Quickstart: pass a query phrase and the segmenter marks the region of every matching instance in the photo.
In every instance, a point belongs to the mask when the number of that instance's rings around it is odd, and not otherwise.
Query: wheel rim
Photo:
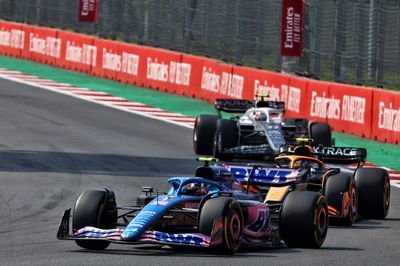
[[[242,224],[240,216],[237,211],[238,210],[234,210],[232,214],[231,214],[229,218],[227,217],[225,230],[226,244],[227,247],[230,252],[234,252],[238,250],[240,246],[241,241],[242,229]]]
[[[390,203],[390,185],[388,180],[385,181],[384,190],[384,198],[383,202],[384,206],[384,218],[387,215]]]
[[[325,237],[327,229],[328,219],[328,217],[326,209],[324,207],[320,207],[317,214],[316,228],[317,230],[317,238],[319,242],[323,241]]]
[[[233,241],[236,241],[240,239],[241,229],[241,223],[239,215],[236,212],[232,215],[229,226],[230,234],[232,238]]]
[[[351,215],[350,220],[351,218],[352,222],[355,222],[357,215],[357,207],[358,203],[356,190],[354,186],[353,186],[351,190],[350,197],[350,210],[349,215]]]

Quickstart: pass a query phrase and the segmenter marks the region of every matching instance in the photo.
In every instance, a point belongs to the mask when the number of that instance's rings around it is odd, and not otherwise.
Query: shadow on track
[[[183,159],[152,157],[145,157],[126,155],[104,154],[73,153],[63,152],[35,151],[0,151],[0,171],[9,172],[27,172],[70,173],[106,175],[117,176],[143,176],[143,175],[156,177],[180,175],[188,175],[192,176],[196,167],[201,165],[193,159]],[[177,170],[177,165],[179,165],[179,170]]]
[[[275,253],[276,254],[285,253],[297,253],[302,251],[287,248],[273,249],[244,249],[232,255],[213,253],[208,250],[204,249],[197,248],[183,248],[185,247],[177,248],[157,246],[134,246],[136,247],[125,249],[107,249],[102,251],[86,250],[82,250],[70,251],[76,253],[95,253],[99,254],[122,255],[149,256],[162,256],[189,257],[214,257],[233,258],[238,257],[245,258],[252,257],[250,258],[258,257],[263,258],[272,257],[276,257]]]

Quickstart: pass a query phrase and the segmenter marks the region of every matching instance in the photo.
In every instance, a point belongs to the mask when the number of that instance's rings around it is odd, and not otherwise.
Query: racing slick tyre
[[[326,183],[324,189],[324,194],[327,200],[329,214],[331,215],[329,221],[331,225],[336,225],[351,226],[355,222],[357,218],[358,208],[358,195],[354,179],[351,175],[344,173],[339,173],[327,177]]]
[[[230,161],[234,158],[234,154],[224,154],[223,151],[233,147],[238,146],[238,129],[236,121],[232,120],[225,119],[221,119],[217,121],[216,133],[214,138],[213,157],[217,158],[224,161]]]
[[[304,191],[293,191],[288,194],[284,200],[280,214],[280,235],[287,246],[301,248],[319,248],[323,243],[326,237],[328,228],[328,213],[326,200],[324,196],[318,192]]]
[[[117,216],[115,198],[106,199],[106,192],[99,190],[87,190],[80,195],[74,207],[72,228],[74,233],[79,229],[87,226],[91,226],[103,229],[109,229],[116,228]],[[110,243],[109,241],[97,240],[76,240],[77,245],[83,248],[94,250],[101,250],[106,248]]]
[[[217,198],[209,199],[203,204],[201,209],[198,223],[199,233],[216,238],[222,238],[222,247],[217,248],[217,252],[220,252],[232,254],[240,248],[243,232],[243,215],[239,203],[233,199],[228,197],[219,197]],[[218,231],[213,232],[214,227]],[[219,223],[220,227],[217,227]]]
[[[196,117],[195,124],[193,134],[193,142],[194,152],[199,155],[213,155],[213,145],[214,137],[216,129],[216,124],[218,119],[218,115],[199,115]]]
[[[390,202],[390,183],[388,173],[385,169],[377,168],[361,168],[357,170],[355,175],[356,185],[358,191],[359,199],[359,214],[361,218],[368,219],[383,219],[387,216],[389,208]]]
[[[326,147],[332,146],[332,138],[331,129],[328,123],[323,122],[320,122],[316,123],[312,123],[310,126],[310,135],[313,140],[313,145],[315,146],[322,145]]]

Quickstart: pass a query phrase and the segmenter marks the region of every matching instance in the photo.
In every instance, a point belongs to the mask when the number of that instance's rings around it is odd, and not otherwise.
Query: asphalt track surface
[[[134,115],[85,101],[0,79],[0,265],[217,265],[361,265],[397,265],[400,260],[399,242],[400,230],[400,204],[399,189],[392,187],[391,207],[387,219],[382,221],[372,220],[362,221],[349,228],[330,227],[326,241],[321,249],[287,249],[245,250],[232,256],[220,256],[194,249],[172,249],[149,245],[133,246],[112,244],[105,251],[95,252],[81,249],[72,241],[61,241],[56,239],[56,232],[63,211],[73,205],[81,191],[106,185],[115,191],[118,204],[131,203],[138,196],[142,185],[150,185],[163,190],[167,190],[166,179],[173,176],[192,175],[196,166],[191,145],[191,130],[174,125]]]

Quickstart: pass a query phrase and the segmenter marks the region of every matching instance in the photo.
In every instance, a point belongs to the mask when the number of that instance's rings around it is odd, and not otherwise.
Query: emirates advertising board
[[[78,20],[84,22],[90,22],[97,23],[98,11],[99,0],[80,0],[79,3],[79,11]]]
[[[304,15],[304,0],[282,0],[282,8],[281,31],[281,56],[302,56],[303,29]]]

